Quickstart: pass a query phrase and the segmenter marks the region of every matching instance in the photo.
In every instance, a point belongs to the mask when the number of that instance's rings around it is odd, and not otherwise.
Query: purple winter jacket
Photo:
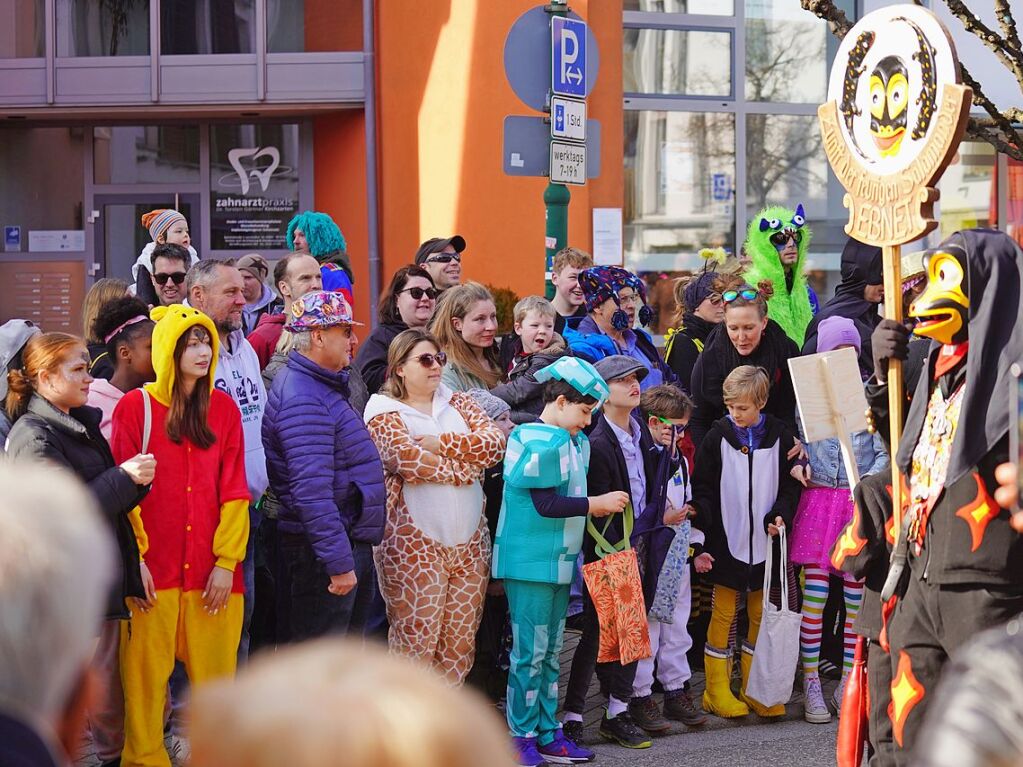
[[[304,533],[329,575],[338,575],[353,570],[352,542],[379,544],[384,531],[386,495],[382,462],[367,428],[348,402],[348,373],[327,371],[296,351],[290,352],[285,369],[278,373],[269,392],[262,428],[270,485],[281,504],[277,528],[284,533]]]

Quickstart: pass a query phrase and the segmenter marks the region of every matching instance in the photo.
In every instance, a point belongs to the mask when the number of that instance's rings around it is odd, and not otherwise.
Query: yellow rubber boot
[[[705,664],[706,686],[702,699],[703,707],[706,712],[724,718],[734,718],[746,716],[749,712],[749,708],[732,694],[729,683],[729,663],[727,651],[720,651],[706,644],[704,660]]]
[[[749,677],[753,655],[753,649],[743,643],[741,658],[741,687],[742,691],[741,698],[756,715],[766,718],[772,718],[784,716],[786,712],[785,706],[781,704],[769,707],[763,705],[746,695],[746,688]]]

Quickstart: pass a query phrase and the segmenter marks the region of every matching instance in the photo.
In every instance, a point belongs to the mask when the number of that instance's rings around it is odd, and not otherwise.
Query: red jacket
[[[249,490],[246,479],[240,410],[232,399],[218,390],[212,390],[210,399],[209,424],[217,439],[210,448],[202,450],[185,439],[179,445],[168,439],[164,426],[169,409],[152,396],[152,431],[148,449],[157,460],[155,479],[149,493],[140,504],[143,529],[143,556],[158,589],[180,588],[185,591],[204,589],[214,564],[239,564],[245,553],[245,541],[241,541],[243,526],[247,531]],[[124,396],[114,411],[111,446],[115,459],[119,463],[138,454],[141,448],[144,416],[142,391],[134,390]],[[245,499],[245,515],[222,516],[223,504]],[[234,568],[233,593],[244,592],[242,566]]]
[[[262,314],[256,327],[247,337],[247,339],[255,351],[259,360],[261,370],[266,368],[273,354],[284,328],[285,320],[285,314]]]

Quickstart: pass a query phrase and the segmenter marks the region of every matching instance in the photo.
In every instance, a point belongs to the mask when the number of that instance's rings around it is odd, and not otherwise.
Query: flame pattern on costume
[[[987,526],[991,520],[998,516],[1000,508],[988,492],[982,479],[976,471],[972,473],[978,487],[977,496],[973,501],[957,511],[956,515],[965,521],[969,527],[972,539],[971,551],[976,551],[982,543]]]
[[[906,720],[910,712],[923,698],[925,694],[925,688],[916,678],[913,672],[909,655],[900,649],[897,669],[891,685],[891,702],[889,712],[893,727],[894,738],[901,748],[903,742],[904,728]]]
[[[831,563],[836,570],[841,570],[847,557],[859,555],[868,541],[860,533],[861,526],[860,509],[854,502],[852,518],[840,536],[832,552]]]

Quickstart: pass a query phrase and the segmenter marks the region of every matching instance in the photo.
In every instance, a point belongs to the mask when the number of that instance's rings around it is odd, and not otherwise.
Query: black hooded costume
[[[841,260],[841,281],[835,290],[835,294],[811,321],[807,329],[802,351],[803,355],[816,353],[818,326],[823,320],[833,316],[841,316],[853,321],[860,335],[861,341],[859,363],[862,371],[869,375],[873,368],[871,341],[871,334],[881,319],[878,313],[878,305],[864,299],[864,290],[867,285],[878,285],[883,283],[882,252],[880,248],[864,244],[850,237],[843,250]]]
[[[1023,324],[1019,319],[1023,252],[1009,236],[991,229],[956,232],[928,255],[928,284],[909,312],[925,321],[915,331],[924,336],[941,326],[956,328],[960,318],[967,317],[951,342],[932,342],[913,393],[896,462],[903,474],[904,520],[900,550],[907,561],[893,599],[884,607],[892,673],[890,714],[897,763],[906,764],[928,706],[929,697],[949,656],[980,630],[1000,624],[1023,610],[1023,539],[1009,525],[1010,513],[994,503],[994,468],[1008,459],[1008,432],[1010,424],[1010,364],[1023,358]],[[865,525],[859,509],[835,548],[833,562],[844,546],[849,560],[876,546],[877,525]],[[876,423],[884,433],[888,427],[887,385],[872,383],[866,388]],[[917,477],[935,476],[934,465],[947,462],[940,485],[932,487],[927,501],[913,504],[908,489]],[[866,571],[846,561],[843,568]],[[959,268],[962,278],[952,279]]]

